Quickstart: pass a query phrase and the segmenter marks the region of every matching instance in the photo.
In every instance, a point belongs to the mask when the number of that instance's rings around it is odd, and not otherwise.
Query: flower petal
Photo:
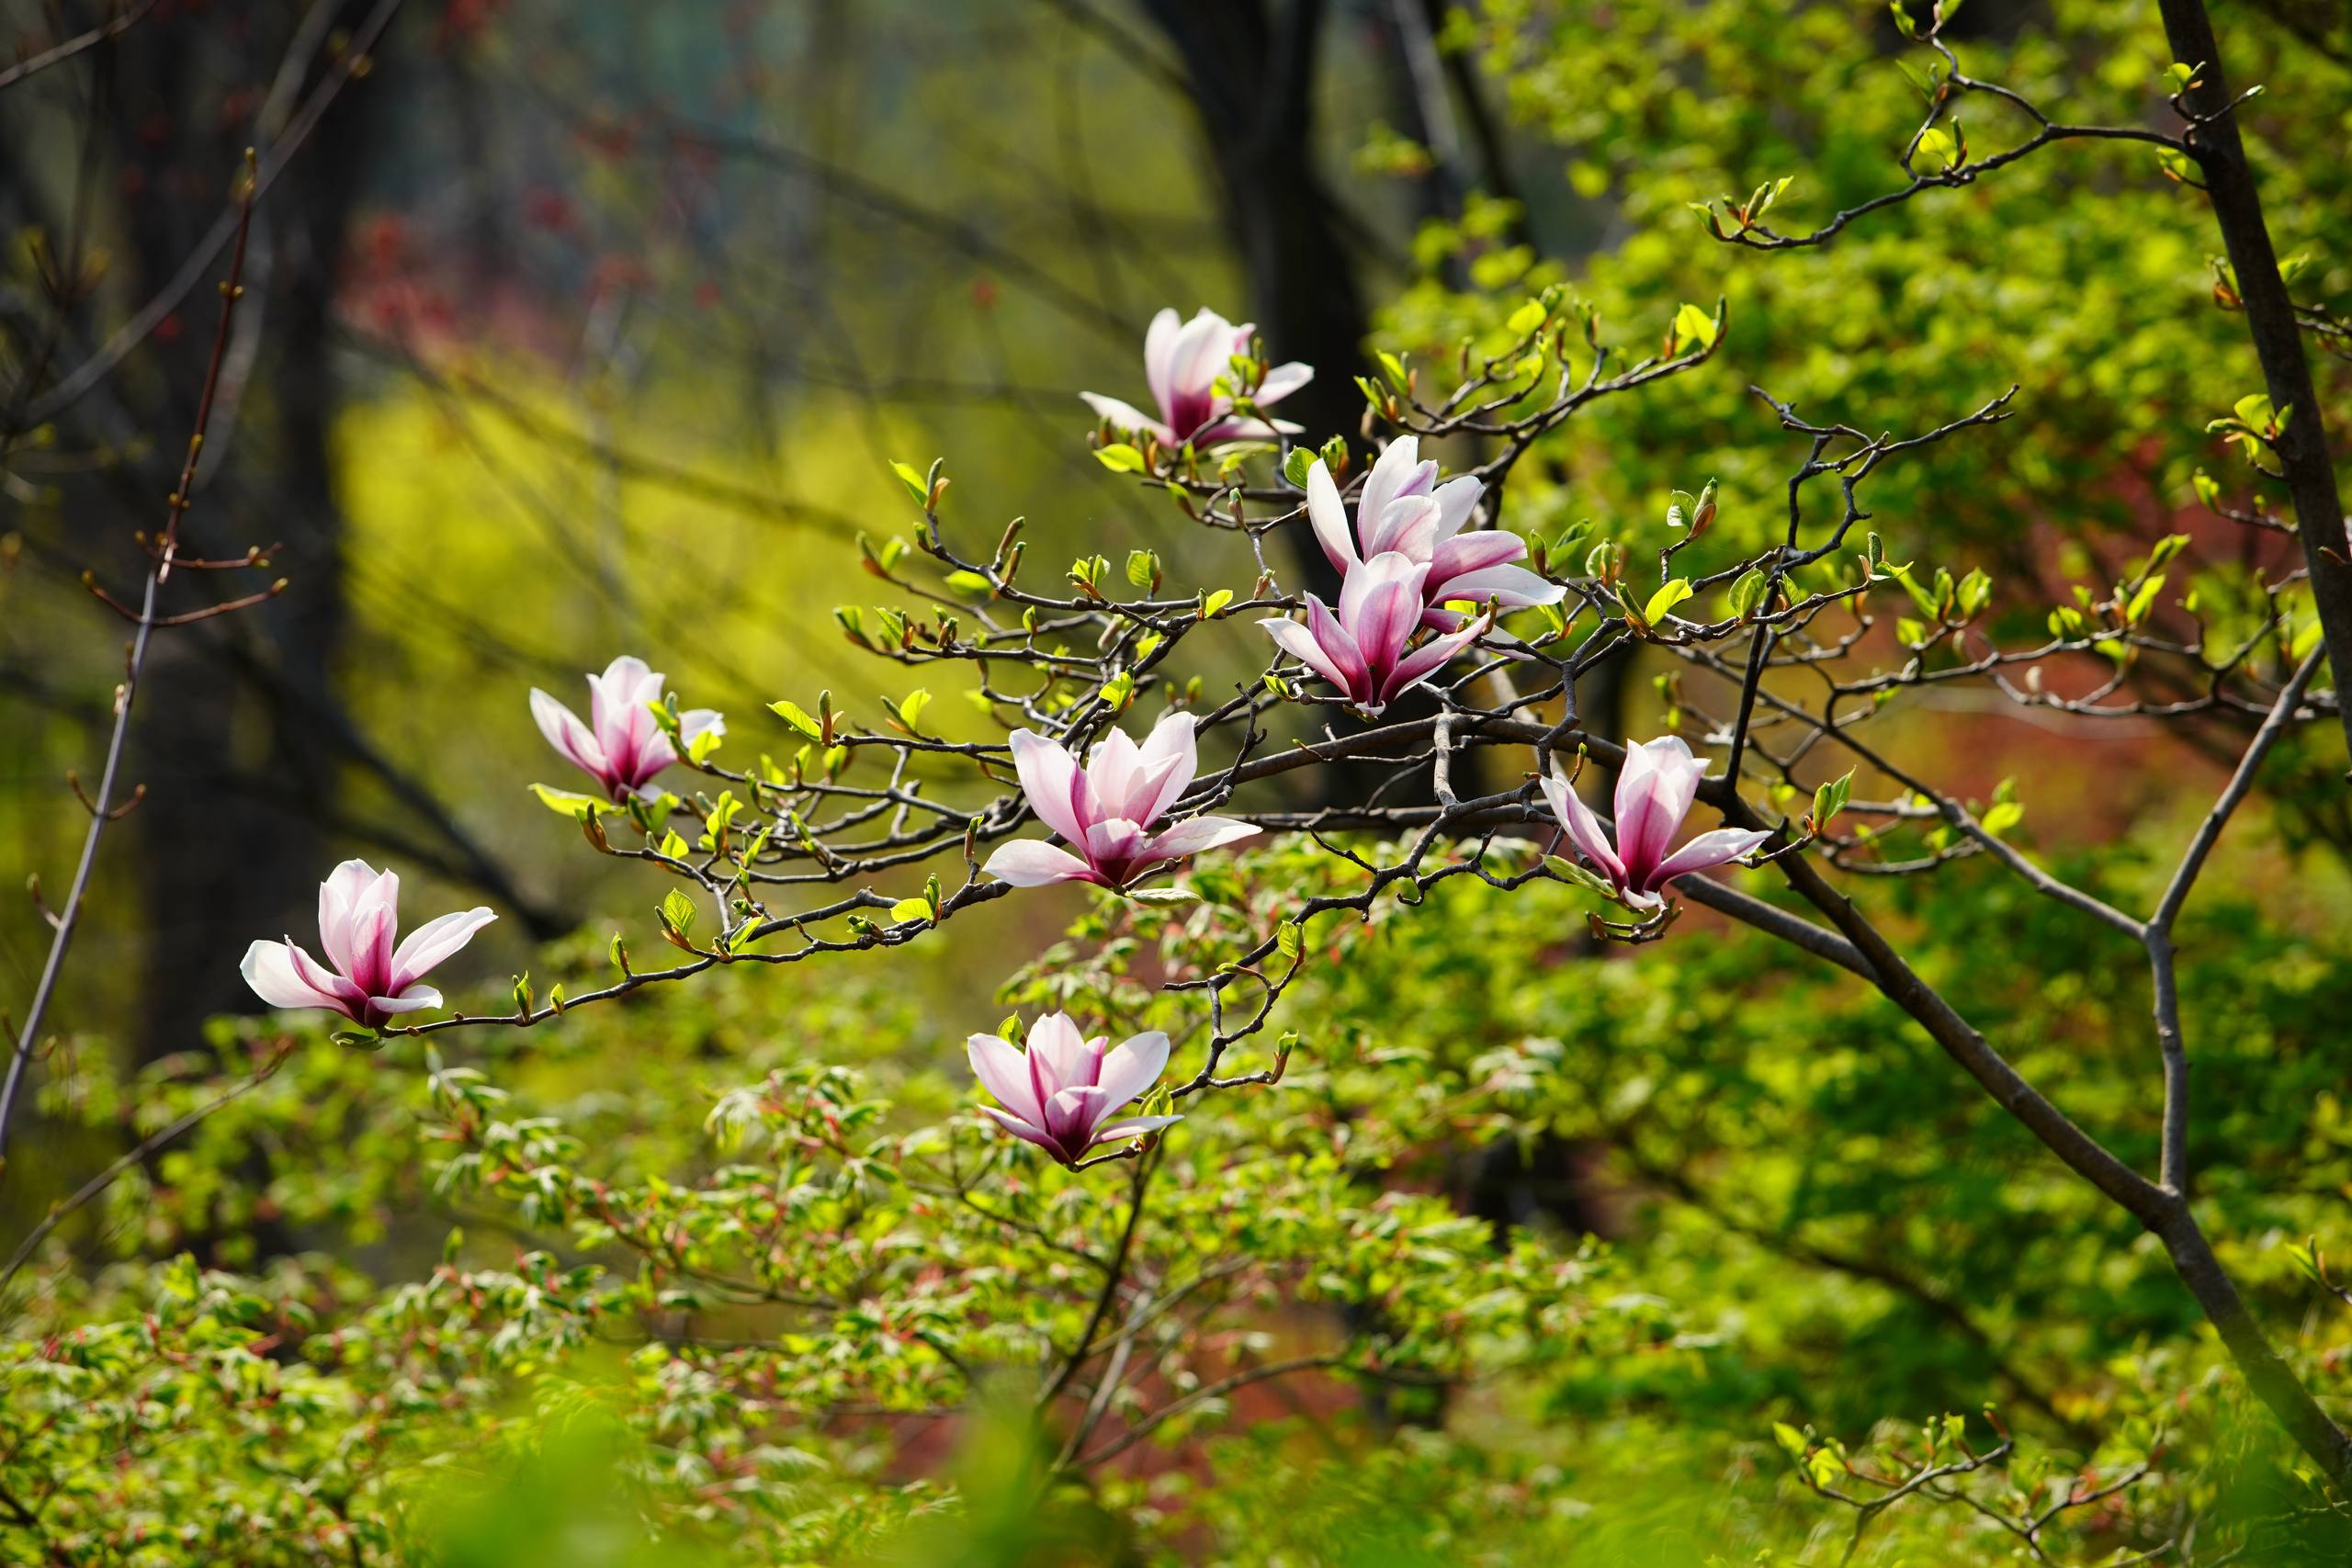
[[[1541,781],[1542,788],[1558,821],[1588,862],[1615,884],[1624,883],[1624,867],[1595,814],[1580,800],[1555,763],[1551,773]]]
[[[1259,622],[1282,650],[1307,665],[1315,673],[1344,693],[1353,694],[1359,682],[1352,682],[1344,667],[1308,627],[1292,620],[1271,617]],[[1336,630],[1338,625],[1311,595],[1308,611]],[[1345,649],[1354,666],[1360,672],[1362,662],[1350,641]]]
[[[1148,328],[1144,348],[1145,374],[1148,388],[1156,404],[1165,415],[1171,402],[1174,355],[1182,324],[1178,311],[1171,307],[1158,310]]]
[[[1662,862],[1649,876],[1648,889],[1657,890],[1677,876],[1724,864],[1750,854],[1770,837],[1770,832],[1724,828],[1699,834]]]
[[[497,918],[487,907],[477,907],[469,910],[450,913],[424,923],[401,942],[390,957],[391,992],[403,993],[414,982],[467,944],[472,935]]]
[[[1165,446],[1176,446],[1179,439],[1169,425],[1122,400],[1082,390],[1080,395],[1102,420],[1121,432],[1149,434]]]
[[[321,964],[303,949],[288,940],[281,945],[297,980],[314,994],[333,999],[325,1004],[356,1018],[356,1007],[365,999],[365,990]]]
[[[1433,637],[1398,661],[1390,672],[1379,697],[1384,706],[1402,694],[1433,675],[1486,631],[1489,623],[1483,618],[1454,632]]]
[[[343,972],[350,971],[353,919],[360,895],[376,883],[379,874],[366,862],[356,859],[342,862],[320,886],[319,925],[322,945],[331,964]]]
[[[1359,538],[1369,536],[1393,500],[1407,492],[1419,467],[1417,436],[1406,435],[1396,438],[1382,452],[1364,479],[1358,495],[1356,513]],[[1374,553],[1366,545],[1366,554]]]
[[[1094,874],[1084,862],[1061,849],[1037,840],[1019,840],[999,845],[982,869],[1015,887],[1043,886],[1065,881],[1094,881]]]
[[[354,902],[351,918],[351,962],[342,971],[352,983],[366,992],[395,992],[399,987],[389,984],[397,932],[399,880],[396,874],[387,869],[359,893]]]
[[[1261,378],[1252,399],[1260,407],[1268,407],[1296,391],[1312,381],[1315,374],[1313,367],[1302,362],[1288,362],[1270,367]]]
[[[1492,566],[1521,560],[1529,553],[1524,538],[1504,530],[1491,529],[1456,535],[1437,544],[1431,551],[1429,594],[1431,599],[1458,596],[1443,594],[1442,589],[1449,580]]]
[[[1362,558],[1351,531],[1347,512],[1337,485],[1322,459],[1317,458],[1310,465],[1306,487],[1307,513],[1316,537],[1331,566],[1344,573]]]
[[[1068,1160],[1059,1146],[1042,1128],[1033,1125],[994,1107],[983,1106],[978,1108],[981,1113],[991,1118],[1005,1130],[1017,1137],[1045,1148],[1058,1159]]]
[[[1094,1131],[1090,1144],[1095,1145],[1145,1134],[1176,1123],[1185,1119],[1181,1113],[1127,1118],[1100,1125]]]
[[[1478,479],[1465,474],[1436,487],[1432,493],[1439,503],[1441,515],[1438,535],[1440,541],[1451,538],[1461,533],[1473,516],[1485,487]]]
[[[1031,1080],[1030,1066],[1023,1053],[996,1034],[973,1033],[967,1040],[967,1055],[973,1070],[980,1084],[1016,1117],[1034,1124],[1042,1121],[1042,1107]]]
[[[1080,804],[1084,782],[1077,761],[1066,747],[1025,728],[1013,730],[1010,741],[1016,772],[1030,807],[1042,822],[1072,844],[1082,844],[1087,826]]]
[[[1258,834],[1261,829],[1251,824],[1236,819],[1204,815],[1179,822],[1151,840],[1144,848],[1140,858],[1154,864],[1192,855]]]
[[[1437,542],[1441,510],[1434,498],[1424,494],[1403,495],[1391,502],[1377,520],[1363,523],[1363,547],[1368,557],[1389,552],[1400,553],[1415,562],[1429,563]]]
[[[1091,1086],[1097,1079],[1100,1062],[1072,1019],[1064,1012],[1045,1013],[1033,1022],[1026,1037],[1027,1066],[1040,1107],[1049,1106],[1054,1097],[1068,1088]],[[1050,1119],[1040,1123],[1050,1127]]]
[[[591,723],[599,747],[608,764],[625,771],[657,731],[649,704],[660,699],[664,678],[634,655],[621,655],[613,660],[602,674],[588,677],[593,697]]]
[[[1423,608],[1420,592],[1422,570],[1417,566],[1410,571],[1375,581],[1357,598],[1352,615],[1343,609],[1340,622],[1353,638],[1375,681],[1396,669],[1404,656],[1405,645],[1418,627]],[[1404,561],[1403,556],[1389,554],[1374,558],[1365,573],[1374,573],[1380,561]]]
[[[532,714],[544,737],[560,753],[575,765],[602,780],[605,772],[604,754],[590,729],[566,706],[538,688],[532,688],[529,694]]]
[[[1056,1093],[1046,1104],[1045,1129],[1063,1148],[1082,1151],[1110,1109],[1102,1088],[1091,1083],[1069,1087]]]
[[[1668,735],[1636,747],[1629,739],[1615,794],[1616,841],[1629,884],[1642,887],[1653,886],[1653,875],[1692,802],[1705,768],[1679,736]]]
[[[1141,749],[1146,775],[1156,782],[1148,792],[1130,801],[1125,815],[1148,827],[1165,814],[1189,786],[1197,773],[1196,716],[1188,711],[1170,711],[1159,719]]]
[[[367,998],[368,1006],[378,1013],[392,1015],[441,1007],[444,999],[441,991],[428,986],[417,985],[406,987],[397,996],[372,997]]]
[[[1082,794],[1079,795],[1080,820],[1091,823],[1109,818],[1129,816],[1126,804],[1137,783],[1142,767],[1141,749],[1124,732],[1114,728],[1106,732],[1096,743],[1084,762]]]
[[[1102,1113],[1106,1115],[1135,1100],[1159,1080],[1168,1063],[1172,1044],[1165,1032],[1153,1031],[1135,1036],[1106,1053],[1102,1059],[1097,1083],[1103,1095]]]
[[[1095,823],[1089,830],[1082,851],[1083,856],[1104,886],[1121,886],[1135,872],[1135,862],[1147,838],[1142,826],[1127,818],[1115,818]]]
[[[1481,604],[1491,601],[1506,608],[1555,603],[1565,597],[1566,587],[1549,581],[1527,568],[1505,564],[1464,573],[1430,591],[1428,597],[1436,602],[1464,600]]]
[[[347,1007],[336,995],[320,990],[302,980],[292,961],[289,942],[256,940],[250,944],[240,966],[242,976],[259,998],[275,1009],[325,1009],[348,1014]]]

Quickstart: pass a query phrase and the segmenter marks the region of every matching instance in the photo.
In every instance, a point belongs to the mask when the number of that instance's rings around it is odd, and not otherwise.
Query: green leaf
[[[1545,866],[1556,876],[1574,885],[1611,898],[1616,897],[1616,891],[1612,885],[1581,863],[1566,857],[1549,854],[1544,861]]]
[[[1729,605],[1734,616],[1743,620],[1760,606],[1768,581],[1767,575],[1759,569],[1751,568],[1735,581],[1729,592]]]
[[[555,789],[535,783],[529,786],[541,803],[550,810],[577,821],[586,821],[591,818],[617,808],[607,801],[582,794]]]
[[[683,937],[690,933],[699,912],[694,900],[682,890],[673,888],[665,894],[659,907],[658,914],[665,928]]]
[[[1693,303],[1684,303],[1679,309],[1673,321],[1673,337],[1678,353],[1693,344],[1711,348],[1716,341],[1717,325],[1712,313]]]
[[[888,910],[893,922],[917,921],[931,921],[934,917],[933,907],[927,899],[922,897],[911,897],[895,901]]]
[[[1813,825],[1815,831],[1820,831],[1845,808],[1850,794],[1852,771],[1849,770],[1843,776],[1816,787],[1813,810]]]
[[[1161,575],[1159,560],[1155,552],[1148,549],[1130,550],[1125,566],[1125,576],[1130,584],[1141,590],[1148,591],[1156,587]]]
[[[1902,570],[1889,569],[1905,588],[1923,616],[1939,623],[1941,619],[1939,598],[1926,586],[1921,584],[1907,567]]]
[[[1995,802],[1980,817],[1980,824],[1985,832],[1995,837],[2000,837],[2017,825],[2022,819],[2025,810],[2023,805],[2013,800]]]
[[[1939,172],[1948,171],[1956,166],[1960,156],[1958,145],[1951,135],[1939,129],[1930,129],[1920,134],[1913,155],[1915,160],[1924,161],[1928,166]]]
[[[1516,309],[1506,321],[1507,329],[1516,337],[1522,338],[1541,328],[1549,316],[1549,310],[1541,299],[1531,299]]]
[[[1147,465],[1142,453],[1133,446],[1124,443],[1111,443],[1097,448],[1093,454],[1097,461],[1106,468],[1118,472],[1140,473],[1146,470]]]
[[[1678,605],[1691,597],[1693,592],[1688,580],[1679,578],[1668,581],[1654,592],[1644,606],[1642,619],[1651,626],[1656,626]]]
[[[1232,591],[1220,589],[1210,592],[1204,601],[1201,615],[1202,619],[1213,618],[1220,614],[1233,602],[1235,595]]]
[[[821,741],[823,734],[821,727],[816,718],[796,704],[788,700],[779,700],[769,705],[772,711],[787,723],[792,728],[810,739]]]
[[[1295,488],[1305,489],[1316,456],[1308,447],[1294,446],[1285,457],[1282,470],[1284,478]]]
[[[924,474],[905,462],[893,460],[889,465],[892,470],[905,486],[918,505],[927,508],[929,503],[929,485]]]

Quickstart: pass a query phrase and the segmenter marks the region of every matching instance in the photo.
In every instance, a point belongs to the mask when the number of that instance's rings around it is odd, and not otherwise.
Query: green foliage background
[[[717,977],[531,1032],[487,1031],[355,1054],[295,1021],[216,1020],[209,1053],[124,1070],[97,1031],[74,1040],[40,1091],[54,1163],[22,1177],[44,1203],[144,1134],[284,1063],[57,1231],[8,1285],[0,1388],[0,1506],[37,1503],[64,1561],[489,1563],[1838,1562],[1853,1521],[1799,1476],[1822,1442],[1879,1467],[1949,1412],[1977,1450],[2018,1439],[1971,1495],[2030,1513],[2145,1468],[2144,1480],[2052,1528],[2052,1561],[2114,1562],[2173,1540],[2185,1561],[2340,1562],[2341,1523],[2237,1385],[2157,1248],[2073,1181],[1891,1010],[1849,979],[1695,915],[1656,948],[1596,952],[1570,890],[1464,886],[1320,934],[1282,1083],[1205,1100],[1155,1156],[1135,1267],[1187,1303],[1153,1339],[1149,1439],[1043,1484],[1063,1428],[1029,1421],[1042,1368],[1087,1332],[1093,1255],[1115,1248],[1132,1196],[1122,1167],[1065,1175],[972,1116],[963,1033],[1058,1005],[1123,1030],[1197,1025],[1158,983],[1217,963],[1227,938],[1346,870],[1295,843],[1192,873],[1202,904],[1172,910],[1037,894],[984,934],[864,964]],[[1664,543],[1667,492],[1721,480],[1723,559],[1777,527],[1793,448],[1747,380],[1814,416],[1901,431],[1934,426],[2017,384],[2019,418],[1890,471],[1872,504],[1896,554],[1993,573],[2007,625],[2035,627],[2067,580],[2114,581],[2188,514],[2193,581],[2224,604],[2262,558],[2190,507],[2193,468],[2248,489],[2202,428],[2256,379],[2240,321],[2212,304],[2204,209],[2132,146],[2072,145],[1875,217],[1823,251],[1756,255],[1711,242],[1687,205],[1793,173],[1777,214],[1793,228],[1884,190],[1918,108],[1879,6],[1719,1],[1544,6],[1501,0],[1453,14],[1440,33],[1509,108],[1530,202],[1482,199],[1421,228],[1377,342],[1434,364],[1559,282],[1634,338],[1721,294],[1732,325],[1717,366],[1574,421],[1511,479],[1513,525],[1546,536],[1584,516],[1637,555]],[[453,356],[426,382],[387,377],[337,427],[356,548],[379,568],[354,610],[370,654],[345,675],[355,706],[570,900],[634,912],[643,903],[522,792],[554,771],[523,718],[522,687],[628,631],[690,698],[741,715],[729,755],[794,744],[760,705],[827,687],[869,699],[876,669],[832,636],[831,605],[862,592],[846,536],[898,516],[885,459],[944,449],[978,515],[1031,510],[1054,548],[1134,532],[1204,587],[1246,581],[1247,556],[1195,547],[1068,445],[1049,456],[993,414],[925,420],[819,399],[775,441],[698,369],[699,334],[757,331],[735,303],[671,331],[640,381],[567,385],[529,359]],[[2346,1314],[2294,1268],[2284,1244],[2347,1234],[2352,890],[2327,782],[2343,765],[2318,745],[2282,761],[2182,929],[2183,1000],[2198,1042],[2199,1201],[2231,1265],[2322,1397],[2342,1409]],[[2025,1072],[2144,1167],[2156,1139],[2145,991],[2133,953],[1977,861],[1871,890],[1873,905]],[[1972,731],[1962,777],[2017,779],[2029,847],[2096,892],[2144,901],[2214,770],[2197,747],[2016,729]],[[2224,8],[2233,75],[2270,89],[2246,114],[2282,248],[2307,255],[2299,297],[2352,295],[2352,73],[2245,7]],[[2072,120],[2136,122],[2160,110],[2161,40],[2145,8],[2056,0],[1962,59]],[[937,333],[944,366],[1131,391],[1130,363],[1071,352],[1021,302]],[[773,517],[659,476],[609,476],[543,435],[588,415],[692,471],[824,504],[778,544]],[[2002,1561],[2015,1542],[1964,1505],[1919,1496],[1874,1520],[1855,1563]],[[609,927],[653,944],[640,911],[510,962],[544,987],[601,975]],[[1132,134],[1134,166],[1172,213],[1197,212],[1196,175]],[[424,635],[458,593],[498,602],[504,646]],[[1388,131],[1364,161],[1375,207],[1419,152]],[[1280,1383],[1204,1396],[1239,1364],[1326,1361]],[[953,62],[908,66],[909,99],[977,92]],[[1632,683],[1629,729],[1665,726],[1681,701]],[[1183,277],[1216,303],[1225,264],[1205,245]],[[1945,744],[1943,712],[1894,729],[1913,752]],[[852,340],[909,327],[878,303],[842,326]],[[40,1562],[28,1533],[0,1529],[0,1561]],[[2338,364],[2322,369],[2335,430],[2349,389]],[[79,629],[48,604],[20,626]]]

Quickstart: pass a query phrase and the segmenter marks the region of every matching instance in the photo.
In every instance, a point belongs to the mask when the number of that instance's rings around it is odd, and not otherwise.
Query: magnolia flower
[[[1319,457],[1309,468],[1306,484],[1307,510],[1317,539],[1333,566],[1344,573],[1383,553],[1396,552],[1429,569],[1421,592],[1424,623],[1439,630],[1453,631],[1466,617],[1442,608],[1448,602],[1469,601],[1512,608],[1559,602],[1566,589],[1516,563],[1530,553],[1522,536],[1498,529],[1464,532],[1484,491],[1481,481],[1464,475],[1440,485],[1436,461],[1418,461],[1418,438],[1408,435],[1390,443],[1366,476],[1358,497],[1352,531],[1338,486]]]
[[[543,734],[554,748],[597,780],[608,797],[619,804],[633,795],[653,796],[650,782],[678,758],[670,739],[656,723],[651,707],[663,696],[664,677],[631,655],[615,659],[602,675],[586,676],[592,695],[591,723],[585,725],[567,707],[537,687],[530,691],[531,710]],[[688,743],[705,731],[724,735],[724,719],[714,710],[694,709],[680,714],[679,731]]]
[[[1094,1145],[1150,1133],[1183,1119],[1175,1115],[1138,1116],[1112,1122],[1111,1117],[1150,1088],[1163,1073],[1171,1049],[1168,1035],[1159,1032],[1145,1032],[1106,1051],[1107,1036],[1087,1040],[1068,1014],[1055,1013],[1040,1017],[1029,1030],[1025,1054],[996,1034],[975,1033],[968,1040],[969,1061],[978,1080],[1006,1109],[980,1108],[1012,1134],[1044,1148],[1063,1165],[1072,1165]]]
[[[252,989],[274,1008],[334,1010],[368,1028],[382,1027],[394,1015],[443,1005],[440,991],[417,982],[430,970],[462,948],[476,931],[497,917],[487,907],[447,914],[425,923],[395,947],[399,877],[355,859],[341,863],[320,888],[319,935],[332,969],[322,965],[292,940],[252,942],[240,968]]]
[[[1165,863],[1256,834],[1257,827],[1230,818],[1204,815],[1180,822],[1153,837],[1149,831],[1191,783],[1198,767],[1193,715],[1173,711],[1162,717],[1141,747],[1115,729],[1097,743],[1082,770],[1069,750],[1035,732],[1018,728],[1010,739],[1015,765],[1027,801],[1039,818],[1070,845],[1075,854],[1035,840],[1008,843],[996,850],[984,869],[1016,886],[1031,886],[1077,879],[1120,890]]]
[[[1423,621],[1424,592],[1430,566],[1397,551],[1385,551],[1347,567],[1337,615],[1314,594],[1306,595],[1307,620],[1303,624],[1283,617],[1260,621],[1279,646],[1342,692],[1353,705],[1374,718],[1402,693],[1427,680],[1486,629],[1486,619],[1431,637],[1408,653],[1408,643]]]
[[[1303,427],[1284,422],[1230,416],[1234,399],[1213,390],[1216,379],[1232,376],[1229,359],[1249,354],[1255,324],[1234,325],[1204,308],[1183,325],[1174,309],[1163,309],[1153,318],[1145,343],[1146,380],[1160,415],[1156,419],[1125,402],[1090,392],[1080,393],[1099,416],[1118,429],[1150,434],[1164,446],[1204,447],[1223,440],[1272,438],[1276,433],[1297,434]],[[1269,407],[1311,381],[1312,367],[1295,361],[1270,367],[1250,397],[1260,408]]]
[[[1750,854],[1770,836],[1769,832],[1723,828],[1700,834],[1670,855],[1666,850],[1691,806],[1705,767],[1680,738],[1668,735],[1639,746],[1628,740],[1615,794],[1615,842],[1555,768],[1542,785],[1556,818],[1587,860],[1614,886],[1628,903],[1644,908],[1659,907],[1665,885],[1679,875],[1721,865]]]

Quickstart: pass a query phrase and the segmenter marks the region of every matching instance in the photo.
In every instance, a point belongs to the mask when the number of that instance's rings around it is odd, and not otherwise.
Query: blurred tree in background
[[[1056,893],[879,958],[720,976],[530,1031],[480,1030],[357,1050],[261,1009],[237,972],[248,942],[311,931],[317,882],[348,854],[400,865],[417,910],[489,904],[503,919],[444,976],[453,1003],[489,1015],[662,946],[641,882],[586,854],[523,786],[559,778],[524,701],[632,649],[731,721],[744,760],[797,745],[765,705],[824,689],[867,705],[887,675],[833,615],[874,595],[857,545],[906,525],[896,461],[944,451],[969,515],[1026,518],[1036,563],[1148,547],[1180,584],[1246,586],[1250,542],[1195,526],[1087,452],[1079,388],[1136,397],[1143,323],[1160,307],[1219,309],[1318,374],[1280,413],[1372,451],[1359,372],[1380,349],[1441,368],[1506,349],[1531,295],[1570,289],[1625,338],[1721,297],[1729,326],[1706,369],[1580,412],[1497,480],[1514,529],[1550,540],[1586,518],[1639,561],[1675,541],[1668,496],[1716,484],[1723,552],[1760,549],[1784,524],[1794,444],[1758,389],[1812,417],[1909,434],[2018,389],[2016,419],[1888,468],[1868,503],[1894,553],[1981,567],[2001,584],[1992,629],[2031,637],[2074,581],[2132,581],[2161,535],[2189,536],[2174,584],[2243,622],[2299,558],[2277,530],[2232,523],[2255,486],[2207,425],[2261,379],[2202,199],[2133,141],[2069,142],[1786,254],[1719,244],[1704,218],[1788,175],[1772,220],[1799,234],[1897,186],[1928,62],[1883,4],[1737,0],[1064,0],[22,4],[1,6],[0,367],[0,861],[39,886],[0,926],[0,996],[20,1020],[88,814],[61,782],[103,751],[123,630],[80,585],[136,581],[198,413],[247,147],[262,178],[187,529],[192,554],[268,563],[192,584],[221,604],[284,577],[282,593],[158,637],[124,765],[145,796],[108,838],[1,1188],[0,1562],[2335,1562],[2347,1550],[2341,1500],[2267,1423],[2149,1237],[2066,1174],[1872,992],[1703,914],[1657,947],[1602,948],[1573,888],[1448,885],[1336,931],[1283,1010],[1280,1083],[1220,1098],[1134,1166],[1057,1171],[978,1122],[956,1042],[1013,1010],[1182,1031],[1168,981],[1214,973],[1239,931],[1341,874],[1296,840],[1194,869],[1190,909]],[[2198,1018],[2199,1211],[2293,1366],[2339,1411],[2346,1317],[2308,1239],[2344,1241],[2352,1155],[2341,1023],[2352,1011],[2343,749],[2330,724],[2287,736],[2183,928],[2182,1004]],[[2129,1159],[2155,1160],[2144,988],[2133,949],[1977,860],[1870,890],[1934,980]],[[1955,792],[2031,803],[2024,838],[2058,872],[2119,902],[2147,899],[2259,720],[2224,705],[2173,726],[2007,706],[1956,684],[1910,694],[1884,744],[1938,747]],[[2330,5],[2240,0],[2215,12],[2274,234],[2299,301],[2352,297],[2352,29]],[[1945,32],[1970,70],[2077,124],[2159,124],[2170,55],[2152,5],[1971,0]],[[1723,696],[1655,652],[1609,665],[1582,694],[1594,736],[1668,730]],[[1842,1506],[1835,1464],[1896,1477],[1971,1456],[1878,1509]],[[2343,431],[2352,360],[2314,353],[2322,420]],[[2154,659],[2111,671],[2151,704],[2198,695]],[[1965,130],[1987,152],[2032,127],[1971,99]],[[1255,646],[1195,671],[1213,694],[1258,678]],[[1458,435],[1430,454],[1468,469],[1502,444]],[[1331,597],[1338,579],[1311,547],[1279,561]]]

